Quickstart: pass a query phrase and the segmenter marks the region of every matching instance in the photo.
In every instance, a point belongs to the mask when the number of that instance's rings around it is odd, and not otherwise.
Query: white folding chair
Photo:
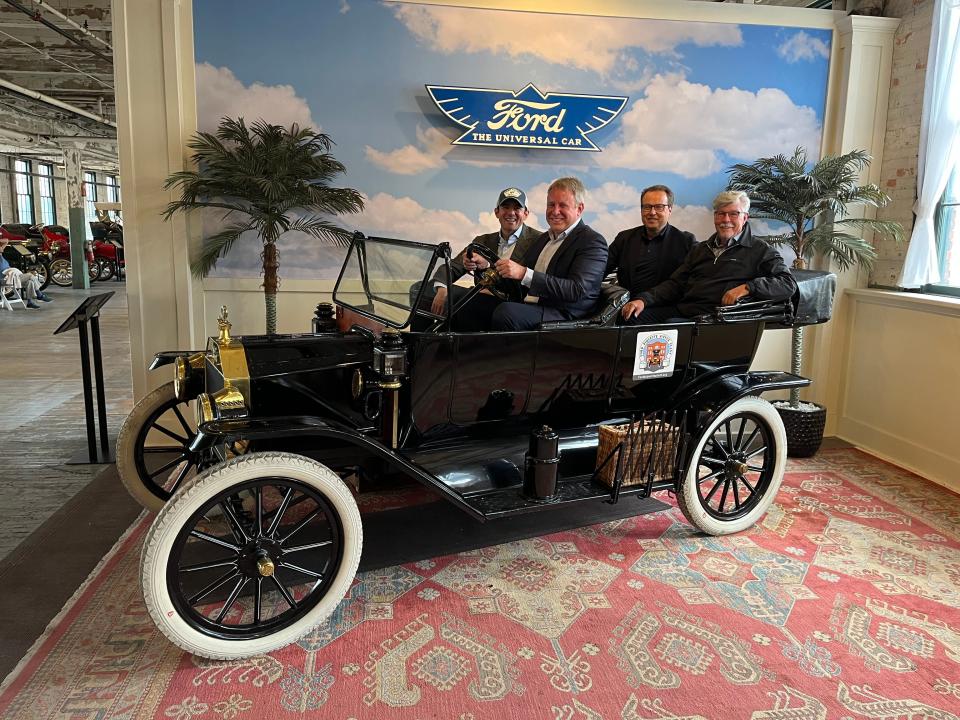
[[[20,294],[19,288],[15,287],[14,282],[14,273],[4,273],[0,282],[0,305],[4,309],[13,311],[13,305],[18,303],[26,310],[26,305]]]

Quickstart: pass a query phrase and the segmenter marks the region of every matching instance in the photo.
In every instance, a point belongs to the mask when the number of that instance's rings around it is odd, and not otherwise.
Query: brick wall
[[[900,222],[908,239],[913,225],[913,207],[916,197],[919,135],[927,57],[932,24],[933,0],[888,0],[885,15],[902,19],[895,37],[890,94],[881,173],[881,187],[891,198],[891,203],[879,211],[878,217]],[[871,285],[895,287],[902,268],[908,242],[898,245],[889,240],[880,240],[877,248],[879,257],[870,278]]]

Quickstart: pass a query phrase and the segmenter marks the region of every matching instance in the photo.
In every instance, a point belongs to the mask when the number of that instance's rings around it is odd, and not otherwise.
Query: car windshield
[[[353,240],[334,290],[334,302],[393,327],[402,328],[408,324],[421,289],[432,275],[436,261],[441,251],[439,246],[392,239],[356,236]]]

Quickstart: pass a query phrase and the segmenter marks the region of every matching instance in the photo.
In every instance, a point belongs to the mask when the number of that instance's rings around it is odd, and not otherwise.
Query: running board
[[[487,520],[491,520],[556,508],[559,506],[588,501],[600,501],[611,502],[611,488],[593,480],[593,475],[583,475],[558,481],[555,497],[549,501],[531,499],[524,496],[519,485],[463,498],[464,503],[470,506]],[[668,509],[669,505],[651,497],[642,498],[642,492],[646,489],[643,485],[623,487],[620,491],[620,500],[629,495],[639,495],[637,515]],[[673,488],[673,481],[653,485],[653,491]]]

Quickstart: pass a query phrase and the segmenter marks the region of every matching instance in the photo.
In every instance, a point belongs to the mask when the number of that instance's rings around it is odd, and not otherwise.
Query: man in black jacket
[[[494,311],[491,320],[491,330],[523,330],[537,328],[542,322],[577,318],[587,316],[596,305],[607,262],[608,248],[605,239],[580,220],[584,209],[585,189],[580,179],[569,177],[556,180],[548,188],[546,218],[550,229],[534,242],[522,257],[515,254],[511,259],[501,259],[495,266],[501,277],[520,282],[523,294],[523,302],[503,302]]]
[[[791,298],[798,286],[778,252],[762,241],[753,239],[748,223],[750,201],[745,192],[727,191],[719,194],[713,201],[715,233],[706,241],[695,246],[671,277],[640,296],[639,309],[623,314],[624,321],[638,324],[665,322],[677,317],[690,318],[709,312],[718,305],[731,305],[747,294],[758,300],[785,300]]]
[[[644,189],[641,194],[642,225],[620,232],[610,246],[606,274],[616,271],[618,285],[630,291],[630,300],[622,311],[626,318],[639,300],[642,292],[649,290],[670,277],[683,261],[696,242],[694,234],[674,228],[669,222],[675,198],[671,189],[664,185],[654,185]]]

